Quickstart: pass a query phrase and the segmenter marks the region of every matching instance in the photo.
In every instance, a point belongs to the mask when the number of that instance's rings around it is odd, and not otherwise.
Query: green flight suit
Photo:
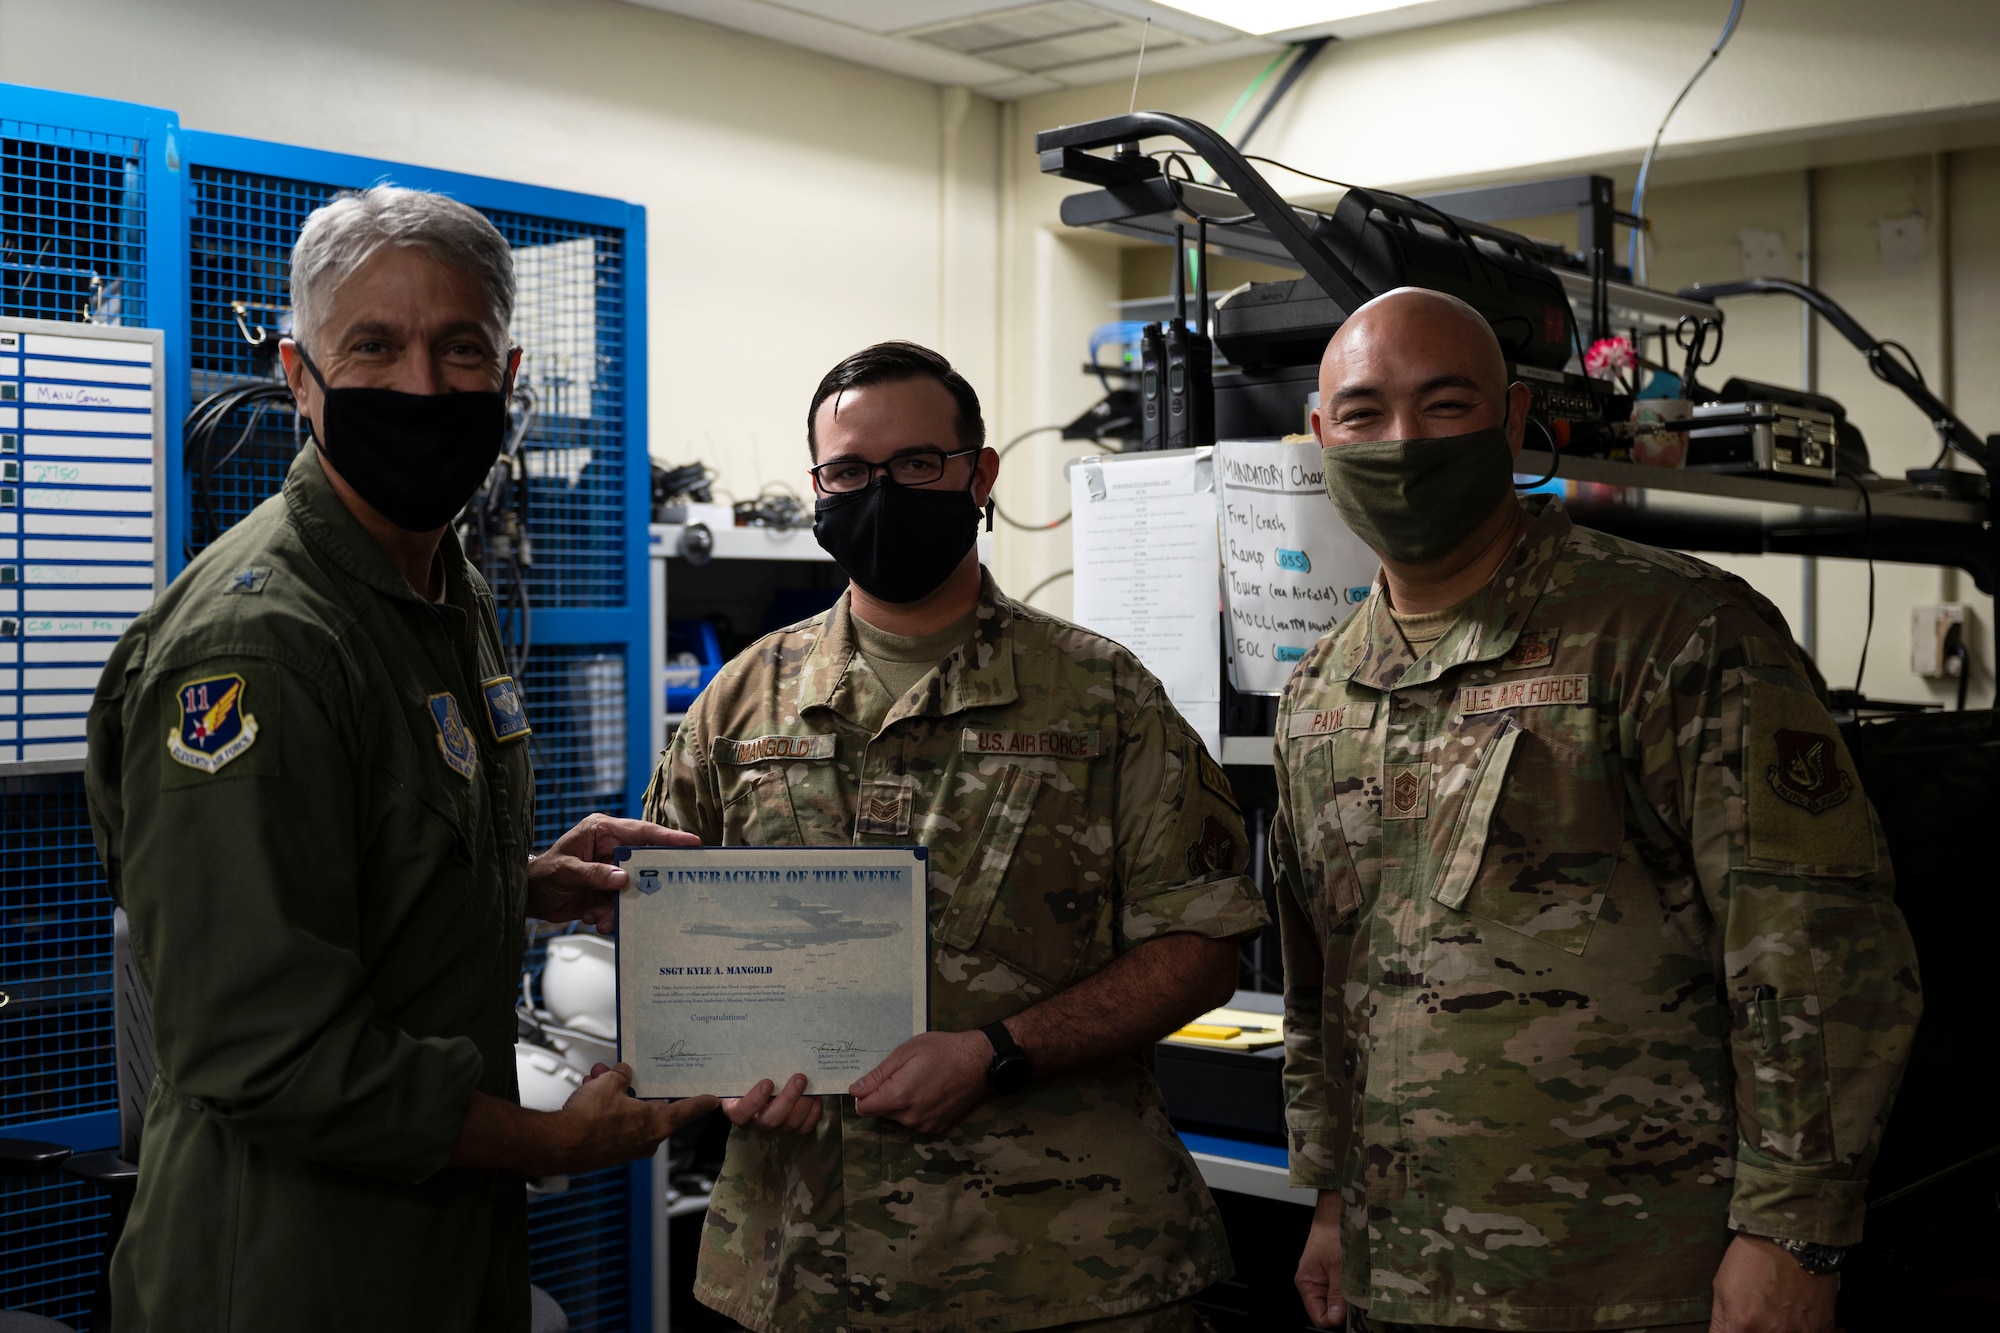
[[[505,673],[491,595],[448,534],[440,554],[447,594],[435,606],[418,595],[335,495],[309,446],[274,495],[200,556],[122,638],[105,669],[89,719],[87,783],[96,840],[152,1002],[159,1069],[146,1114],[136,1201],[112,1266],[114,1325],[121,1333],[403,1330],[492,1333],[528,1329],[525,1195],[518,1175],[446,1168],[472,1091],[515,1099],[513,998],[520,970],[533,792],[525,724]]]

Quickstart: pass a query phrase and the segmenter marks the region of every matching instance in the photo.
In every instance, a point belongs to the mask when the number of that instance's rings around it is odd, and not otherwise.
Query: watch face
[[[1018,1055],[998,1056],[989,1067],[988,1076],[989,1087],[996,1094],[1004,1095],[1016,1092],[1026,1085],[1032,1074],[1032,1063],[1024,1056]]]

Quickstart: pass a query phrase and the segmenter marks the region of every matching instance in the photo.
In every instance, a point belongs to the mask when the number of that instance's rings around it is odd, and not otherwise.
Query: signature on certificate
[[[676,1040],[661,1051],[655,1053],[652,1058],[656,1064],[669,1065],[692,1065],[699,1066],[716,1057],[713,1053],[702,1053],[688,1050],[686,1040]]]

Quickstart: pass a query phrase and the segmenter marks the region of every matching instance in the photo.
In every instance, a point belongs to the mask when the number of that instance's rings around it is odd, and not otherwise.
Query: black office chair
[[[58,1171],[106,1189],[112,1199],[112,1213],[99,1268],[90,1329],[109,1329],[108,1264],[128,1218],[138,1179],[139,1145],[147,1101],[157,1068],[150,1000],[134,961],[126,912],[113,910],[114,1055],[116,1060],[119,1137],[118,1149],[77,1154],[60,1145],[27,1140],[0,1138],[0,1176],[49,1175]],[[531,1286],[531,1333],[568,1333],[570,1323],[558,1303],[543,1289]],[[77,1333],[66,1324],[36,1314],[0,1311],[0,1333]]]

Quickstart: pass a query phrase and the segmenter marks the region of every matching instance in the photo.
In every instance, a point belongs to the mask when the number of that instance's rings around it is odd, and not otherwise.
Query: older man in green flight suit
[[[1313,420],[1335,509],[1384,562],[1374,595],[1308,653],[1281,696],[1276,743],[1280,811],[1272,834],[1287,971],[1287,1102],[1293,1182],[1320,1191],[1297,1282],[1316,1324],[1379,1333],[1451,1328],[1740,1333],[1832,1333],[1836,1268],[1861,1234],[1863,1191],[1921,1007],[1917,976],[1879,825],[1782,617],[1742,581],[1698,560],[1577,528],[1551,496],[1517,501],[1510,483],[1530,394],[1509,378],[1492,330],[1468,305],[1436,292],[1401,290],[1356,310],[1327,349]]]
[[[529,1324],[524,1176],[585,1171],[643,1157],[714,1099],[666,1105],[630,1099],[628,1068],[601,1069],[553,1114],[518,1106],[512,1051],[524,916],[605,926],[626,874],[603,861],[616,845],[694,841],[644,822],[591,815],[539,857],[531,855],[533,783],[519,683],[507,676],[491,594],[447,527],[497,458],[518,351],[507,346],[515,283],[508,244],[479,213],[435,194],[381,187],[338,198],[309,217],[292,256],[296,335],[281,348],[292,389],[314,436],[275,495],[203,553],[122,639],[104,672],[89,721],[88,787],[97,842],[152,1001],[159,1068],[148,1106],[136,1200],[111,1268],[114,1328],[132,1333],[386,1330],[523,1331]]]

